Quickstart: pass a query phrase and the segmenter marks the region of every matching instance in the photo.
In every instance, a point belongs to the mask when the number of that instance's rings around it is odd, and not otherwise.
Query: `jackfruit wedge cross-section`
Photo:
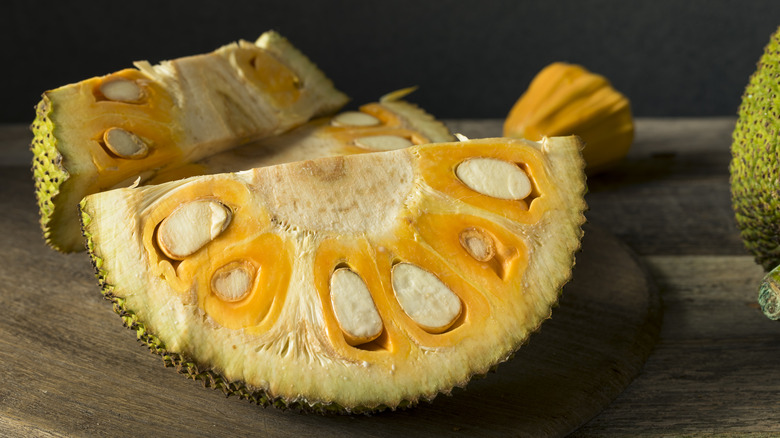
[[[44,93],[33,126],[33,169],[42,229],[46,240],[53,248],[66,252],[83,249],[83,241],[79,232],[77,206],[83,196],[127,184],[137,177],[189,163],[250,141],[280,134],[319,116],[333,113],[346,103],[347,97],[336,89],[318,68],[284,38],[275,32],[266,32],[254,43],[243,41],[227,45],[207,54],[180,58],[153,66],[147,62],[136,62],[135,67],[57,88]]]
[[[409,406],[460,386],[510,357],[550,314],[564,283],[569,279],[582,233],[585,181],[578,137],[558,137],[536,142],[514,139],[489,139],[425,145],[390,151],[317,159],[88,195],[81,203],[83,230],[103,291],[123,320],[151,350],[189,376],[257,403],[324,412],[367,412]]]
[[[151,174],[139,184],[156,184],[192,176],[242,171],[252,168],[332,156],[338,156],[397,149],[428,143],[452,141],[456,139],[444,124],[417,106],[401,99],[412,90],[404,89],[382,96],[378,101],[362,105],[356,110],[344,111],[329,117],[321,117],[285,133],[240,146],[202,159],[196,162]]]

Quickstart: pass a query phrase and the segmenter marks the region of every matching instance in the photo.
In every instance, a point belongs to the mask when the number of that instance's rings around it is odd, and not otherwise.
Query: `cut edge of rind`
[[[61,241],[57,231],[59,227],[54,223],[55,204],[54,199],[59,195],[61,187],[71,176],[62,164],[63,157],[57,148],[57,142],[53,132],[55,127],[49,116],[52,110],[52,104],[47,95],[43,94],[42,98],[36,107],[36,117],[30,127],[33,134],[30,150],[33,154],[32,171],[38,208],[39,222],[45,242],[56,250],[63,252],[70,252],[75,251],[72,247]]]
[[[576,261],[576,255],[582,251],[582,241],[585,233],[583,227],[587,221],[585,214],[588,208],[585,198],[588,189],[587,184],[586,163],[582,154],[584,144],[578,136],[573,135],[562,137],[544,137],[538,142],[544,155],[559,155],[563,157],[562,162],[557,159],[550,159],[549,163],[554,163],[558,169],[547,169],[548,173],[558,182],[568,182],[566,189],[558,192],[568,194],[568,200],[578,203],[575,209],[579,212],[569,225],[569,232],[575,233],[576,239],[567,240],[561,239],[559,241],[570,241],[575,243],[563,251],[567,258],[565,265],[568,267],[568,271],[558,279],[550,290],[555,290],[555,295],[549,305],[546,316],[542,317],[536,326],[530,330],[524,340],[518,344],[508,359],[514,356],[520,348],[527,344],[533,336],[532,335],[539,332],[546,321],[552,318],[554,308],[558,306],[565,286],[572,280]],[[557,142],[564,141],[568,143],[567,147],[578,149],[578,154],[565,153],[559,145],[550,145],[550,141]],[[560,174],[558,178],[554,177],[556,171]],[[572,175],[578,175],[578,178],[571,178]]]

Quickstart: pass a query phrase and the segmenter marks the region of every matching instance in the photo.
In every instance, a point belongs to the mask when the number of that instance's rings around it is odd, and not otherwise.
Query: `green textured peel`
[[[780,159],[780,117],[780,84],[777,79],[780,75],[780,33],[775,33],[767,45],[756,70],[745,89],[739,109],[739,117],[733,132],[732,159],[730,166],[732,201],[738,226],[747,249],[754,255],[757,262],[767,271],[780,264]]]
[[[778,295],[778,280],[780,273],[776,267],[780,264],[780,80],[780,27],[771,37],[743,94],[738,113],[738,119],[733,132],[732,159],[729,167],[732,205],[743,242],[758,264],[768,271],[774,268],[764,279],[759,289],[758,301],[765,315],[774,320],[780,318],[780,299]]]

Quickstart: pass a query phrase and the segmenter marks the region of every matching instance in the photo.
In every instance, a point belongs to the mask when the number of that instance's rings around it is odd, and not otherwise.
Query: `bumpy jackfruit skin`
[[[605,77],[591,72],[580,65],[556,62],[543,68],[533,79],[528,88],[512,107],[505,121],[503,135],[509,137],[524,138],[537,141],[546,136],[576,135],[582,138],[585,145],[583,152],[586,164],[586,172],[591,175],[604,171],[616,165],[627,155],[634,138],[634,126],[630,103],[627,97],[615,89]]]
[[[465,385],[473,376],[482,375],[510,357],[549,316],[570,273],[582,234],[585,185],[580,143],[576,138],[557,138],[538,143],[504,138],[418,146],[391,151],[320,159],[104,192],[86,197],[80,204],[83,232],[104,293],[123,320],[151,350],[186,375],[255,403],[320,412],[356,413],[408,407]],[[464,309],[453,325],[438,334],[421,328],[399,306],[389,272],[399,263],[413,263],[435,274],[459,297]],[[158,247],[162,224],[180,205],[203,200],[217,201],[234,213],[226,229],[197,252],[173,261]],[[348,344],[330,303],[329,275],[347,265],[365,279],[384,325],[382,336],[363,345]],[[470,189],[456,175],[457,167],[476,157],[516,163],[528,174],[534,187],[524,199],[498,199]],[[259,265],[251,292],[241,301],[222,302],[213,291],[213,274],[237,261]],[[496,257],[489,260],[475,259],[458,242],[458,232],[478,229],[493,237]]]
[[[45,241],[50,242],[51,229],[48,225],[55,210],[53,199],[59,195],[60,185],[69,178],[69,174],[62,164],[62,155],[58,152],[52,137],[53,126],[49,118],[50,106],[47,98],[37,105],[37,116],[31,128],[34,136],[31,147],[34,157],[32,168],[33,176],[35,183],[35,190]]]
[[[153,66],[146,62],[135,62],[136,67],[47,91],[38,105],[36,118],[32,124],[34,161],[32,166],[44,238],[53,248],[65,252],[83,250],[77,212],[78,202],[86,195],[126,184],[138,178],[143,182],[161,172],[254,140],[283,133],[314,118],[333,113],[346,103],[347,97],[337,90],[318,68],[285,39],[274,32],[266,32],[254,43],[243,41],[227,45],[209,54],[180,58]],[[135,155],[124,155],[112,147],[105,134],[115,127],[132,134],[147,149]],[[122,83],[131,89],[131,96],[105,88],[112,83]]]
[[[771,38],[758,63],[757,68],[746,86],[738,112],[738,119],[733,133],[732,156],[730,172],[731,196],[736,219],[745,246],[755,256],[756,262],[768,270],[780,264],[780,138],[778,134],[780,127],[780,102],[777,97],[780,93],[780,35],[776,32]]]

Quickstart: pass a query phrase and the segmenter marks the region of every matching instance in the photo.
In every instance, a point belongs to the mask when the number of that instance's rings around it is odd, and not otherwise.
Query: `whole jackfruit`
[[[732,158],[730,165],[731,196],[736,219],[745,246],[755,257],[756,261],[767,271],[780,264],[780,27],[771,37],[744,92],[738,112],[738,119],[733,133]],[[774,315],[773,319],[777,319],[778,295],[771,295],[773,289],[765,286],[761,290],[760,302],[765,313]]]

